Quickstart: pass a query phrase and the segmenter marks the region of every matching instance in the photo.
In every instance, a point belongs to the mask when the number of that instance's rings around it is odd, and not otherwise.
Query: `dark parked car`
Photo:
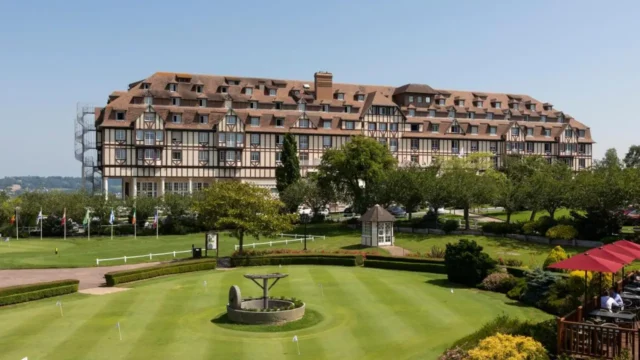
[[[343,214],[344,217],[353,217],[354,215],[353,209],[352,207],[348,207],[344,209]]]
[[[392,206],[386,209],[390,212],[390,213],[396,217],[403,217],[407,216],[406,210],[401,207],[396,206]]]

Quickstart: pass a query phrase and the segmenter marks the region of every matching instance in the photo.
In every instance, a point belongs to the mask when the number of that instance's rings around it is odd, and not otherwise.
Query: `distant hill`
[[[82,179],[79,177],[69,177],[51,176],[47,177],[33,176],[17,176],[15,177],[8,177],[0,178],[0,190],[5,190],[11,193],[19,194],[25,191],[30,191],[42,189],[51,190],[72,191],[82,189]],[[122,186],[109,183],[110,192],[119,192]]]

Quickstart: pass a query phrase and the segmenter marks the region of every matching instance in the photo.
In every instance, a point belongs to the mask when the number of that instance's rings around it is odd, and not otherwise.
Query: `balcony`
[[[226,141],[228,142],[218,142],[217,147],[221,148],[234,149],[244,149],[244,143],[242,142],[230,142]]]

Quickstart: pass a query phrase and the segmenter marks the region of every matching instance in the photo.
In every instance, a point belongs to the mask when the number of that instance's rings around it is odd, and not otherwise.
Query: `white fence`
[[[255,249],[256,246],[268,246],[270,247],[274,245],[283,244],[287,245],[291,243],[300,243],[304,242],[305,234],[281,234],[277,235],[281,238],[286,237],[293,237],[293,239],[280,240],[248,244],[244,244],[244,248],[248,248],[250,247]],[[326,237],[322,235],[306,235],[307,241],[315,241],[315,239],[320,239],[324,240]],[[239,245],[234,245],[234,249],[237,250],[239,249]]]
[[[176,251],[164,253],[159,253],[153,254],[151,253],[143,255],[129,256],[125,256],[117,258],[100,259],[96,259],[96,265],[99,266],[100,262],[124,260],[124,263],[126,263],[128,258],[129,259],[144,258],[148,257],[150,261],[151,260],[152,260],[154,256],[158,257],[159,256],[173,255],[173,258],[175,258],[176,254],[191,253],[192,253],[192,250],[188,250],[184,251]]]

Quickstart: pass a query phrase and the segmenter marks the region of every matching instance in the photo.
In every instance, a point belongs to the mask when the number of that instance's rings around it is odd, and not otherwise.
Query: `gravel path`
[[[81,268],[40,269],[0,270],[0,288],[9,286],[67,279],[76,279],[80,280],[79,289],[95,288],[104,284],[104,274],[108,272],[146,267],[159,264],[159,262],[126,265],[103,267]]]
[[[411,251],[405,249],[395,245],[393,246],[387,246],[383,248],[388,251],[392,256],[404,256],[411,253]]]

